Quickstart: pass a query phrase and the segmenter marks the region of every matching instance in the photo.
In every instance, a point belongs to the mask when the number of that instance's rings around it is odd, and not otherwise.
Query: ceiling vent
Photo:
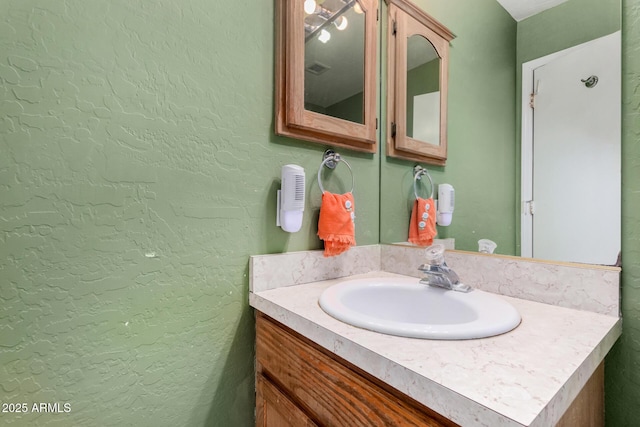
[[[307,71],[315,75],[320,75],[324,73],[330,69],[331,67],[326,65],[319,62],[315,62],[306,67],[306,71]]]

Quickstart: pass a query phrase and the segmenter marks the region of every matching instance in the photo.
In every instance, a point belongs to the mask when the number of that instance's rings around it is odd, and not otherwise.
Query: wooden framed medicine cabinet
[[[449,42],[455,37],[451,31],[408,0],[384,0],[388,3],[387,66],[387,155],[394,157],[437,165],[444,165],[447,158],[447,105]]]
[[[371,153],[377,152],[376,84],[377,76],[376,60],[378,13],[378,0],[276,0],[276,89],[275,132],[280,135]]]

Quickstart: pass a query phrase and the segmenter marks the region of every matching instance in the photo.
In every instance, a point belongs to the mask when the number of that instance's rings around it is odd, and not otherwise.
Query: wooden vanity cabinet
[[[258,312],[256,324],[257,388],[256,426],[262,427],[309,426],[347,426],[351,427],[398,426],[449,427],[457,425],[394,389],[349,363],[341,359],[293,331]]]
[[[336,426],[362,427],[393,426],[449,427],[458,425],[353,365],[265,315],[257,311],[256,326],[256,354],[257,364],[256,387],[256,427]],[[604,381],[604,369],[602,363],[555,427],[600,427],[604,425],[603,387]]]

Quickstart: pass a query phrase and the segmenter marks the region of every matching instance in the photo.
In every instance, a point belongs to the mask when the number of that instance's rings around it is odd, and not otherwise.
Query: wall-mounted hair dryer
[[[438,191],[437,212],[436,216],[437,224],[441,226],[450,226],[452,219],[452,215],[454,210],[455,192],[454,188],[449,184],[438,184]]]
[[[276,225],[281,226],[284,231],[291,232],[296,232],[300,230],[302,224],[305,201],[305,174],[304,169],[300,166],[292,164],[282,166],[281,177],[281,190],[277,190],[277,202]]]

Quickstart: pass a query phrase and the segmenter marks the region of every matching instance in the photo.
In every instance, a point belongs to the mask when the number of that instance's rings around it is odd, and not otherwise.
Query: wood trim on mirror
[[[377,152],[376,84],[377,78],[376,58],[378,15],[378,0],[357,0],[364,13],[364,66],[363,123],[358,123],[306,110],[304,103],[305,53],[304,9],[302,0],[277,0],[276,11],[276,85],[275,130],[276,134],[371,153]]]
[[[445,27],[430,16],[407,0],[388,0],[388,46],[387,69],[388,80],[387,89],[387,156],[437,165],[445,165],[447,157],[447,115],[449,43],[455,36]],[[423,142],[408,136],[406,127],[407,119],[406,103],[407,93],[407,39],[408,35],[420,35],[430,42],[440,59],[439,89],[440,93],[439,141],[435,144]]]

